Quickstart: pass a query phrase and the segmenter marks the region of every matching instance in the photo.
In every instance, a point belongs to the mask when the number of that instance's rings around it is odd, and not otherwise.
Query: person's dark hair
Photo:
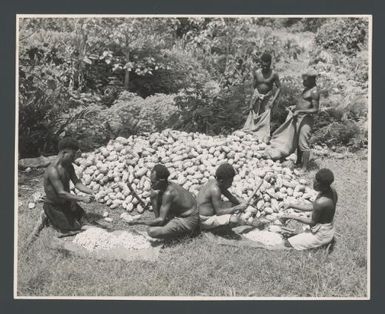
[[[233,178],[236,174],[235,170],[234,170],[233,166],[227,163],[223,163],[225,164],[221,164],[217,169],[215,175],[217,179],[224,179]]]
[[[271,54],[267,53],[263,53],[260,59],[262,60],[260,61],[266,62],[270,62],[272,61],[272,57]]]
[[[66,138],[64,138],[59,141],[58,148],[59,151],[66,149],[72,149],[76,151],[79,149],[79,145],[77,141],[75,139],[68,137]]]
[[[169,170],[163,165],[162,164],[158,164],[153,167],[152,172],[155,172],[156,174],[156,178],[162,180],[167,180],[170,174]]]
[[[334,181],[334,176],[331,170],[330,170],[326,168],[322,168],[316,173],[315,177],[318,182],[324,185],[330,186]]]

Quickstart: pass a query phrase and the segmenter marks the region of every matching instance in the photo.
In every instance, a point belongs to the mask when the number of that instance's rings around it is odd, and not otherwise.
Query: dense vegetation
[[[302,90],[300,72],[309,64],[320,72],[318,83],[322,89],[321,109],[314,134],[314,141],[331,145],[346,145],[356,150],[367,145],[368,81],[368,20],[355,18],[276,18],[150,18],[22,18],[19,24],[19,158],[55,153],[57,142],[62,136],[71,135],[79,139],[86,150],[105,144],[111,138],[161,130],[168,127],[192,132],[202,132],[210,134],[226,134],[241,127],[244,123],[251,92],[251,70],[258,66],[258,56],[265,51],[271,52],[283,85],[282,93],[273,115],[273,130],[286,118],[284,107],[293,104]]]

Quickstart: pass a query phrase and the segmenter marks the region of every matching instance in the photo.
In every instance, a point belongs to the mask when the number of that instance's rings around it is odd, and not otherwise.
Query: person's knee
[[[148,235],[153,238],[157,238],[162,239],[171,237],[170,236],[170,232],[169,232],[163,227],[149,227],[147,231]]]
[[[232,215],[231,217],[230,215],[229,223],[232,224],[239,224],[241,221],[240,217],[237,215]]]
[[[284,246],[290,248],[292,248],[292,246],[288,240],[289,239],[285,239],[284,242]]]
[[[147,231],[148,235],[153,238],[158,238],[160,235],[159,228],[157,227],[149,227]]]
[[[222,207],[225,208],[229,208],[233,207],[233,203],[229,201],[225,201],[222,203]]]

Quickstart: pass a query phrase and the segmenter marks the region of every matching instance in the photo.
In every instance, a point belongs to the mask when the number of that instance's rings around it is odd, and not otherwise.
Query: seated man
[[[44,200],[43,209],[51,225],[56,229],[62,232],[67,232],[80,230],[86,222],[84,210],[76,203],[79,201],[89,203],[94,199],[93,191],[81,183],[77,177],[73,165],[79,147],[76,141],[70,138],[65,138],[59,142],[59,152],[56,160],[49,165],[44,174],[44,188],[46,196]],[[76,189],[90,195],[88,196],[78,196],[70,193],[70,180],[72,181]]]
[[[283,215],[282,218],[287,219],[294,219],[303,223],[310,225],[310,230],[291,237],[287,240],[286,245],[295,249],[300,250],[316,248],[331,242],[334,236],[334,231],[333,220],[338,197],[336,190],[330,186],[334,180],[334,174],[328,169],[324,168],[319,170],[315,175],[314,188],[319,193],[315,201],[310,205],[298,205],[289,203],[285,205],[285,209],[292,208],[302,211],[312,211],[311,217],[299,217],[293,214],[289,215]]]
[[[234,214],[237,212],[246,210],[247,204],[239,202],[227,189],[231,187],[235,174],[235,170],[230,164],[224,163],[217,168],[216,172],[215,179],[209,179],[205,185],[201,187],[197,197],[197,201],[200,218],[201,230],[207,230],[222,226],[231,224],[234,225],[241,223],[239,216]],[[223,195],[230,201],[222,201],[221,197]]]
[[[190,235],[197,231],[199,224],[199,216],[195,198],[191,193],[179,185],[167,180],[170,174],[168,170],[165,166],[159,164],[154,166],[151,173],[151,203],[155,214],[155,218],[149,221],[138,219],[129,224],[145,224],[149,226],[148,231],[148,235],[154,238],[165,239],[171,239],[186,235]]]

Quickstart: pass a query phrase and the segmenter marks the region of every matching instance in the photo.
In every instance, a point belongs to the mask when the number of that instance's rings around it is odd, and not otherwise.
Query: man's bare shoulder
[[[314,86],[316,87],[313,87],[310,94],[311,96],[311,98],[315,99],[319,99],[320,97],[320,92],[318,86]]]
[[[162,202],[167,201],[169,201],[173,199],[177,193],[175,190],[175,187],[171,187],[170,184],[164,192],[163,191],[162,198]]]
[[[320,197],[314,201],[314,208],[317,209],[322,209],[329,206],[333,206],[333,200],[331,198],[324,196],[322,196]]]
[[[169,182],[172,184],[169,184],[168,189],[165,191],[169,191],[172,195],[176,195],[182,193],[189,193],[189,191],[185,189],[185,188],[178,184],[174,182]]]
[[[221,191],[217,184],[215,179],[211,179],[213,180],[210,182],[209,188],[208,188],[211,195],[220,195],[221,193]]]
[[[253,75],[254,73],[255,78],[260,78],[262,75],[262,69],[260,68],[255,68],[257,69],[253,70]]]
[[[212,179],[210,179],[203,185],[201,189],[205,191],[211,192],[219,190],[219,189],[216,183],[216,180],[211,178]]]
[[[54,161],[54,163],[52,163],[46,168],[45,173],[45,174],[50,176],[55,175],[53,176],[58,176],[58,172],[57,165]]]
[[[279,75],[277,71],[273,70],[272,73],[273,78],[276,80],[280,79],[279,78]]]

